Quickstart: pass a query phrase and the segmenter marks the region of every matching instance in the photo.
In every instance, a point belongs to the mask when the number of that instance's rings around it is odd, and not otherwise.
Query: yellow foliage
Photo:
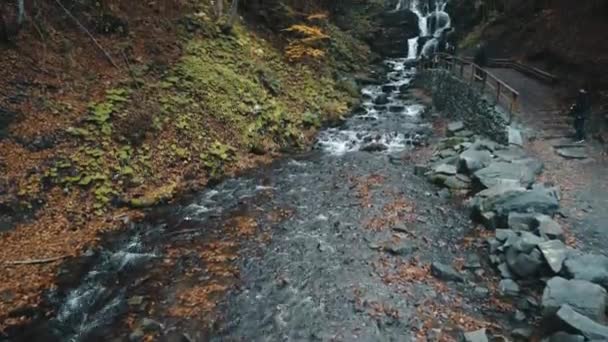
[[[302,59],[308,57],[315,59],[325,56],[325,52],[317,44],[322,41],[331,38],[324,33],[320,27],[301,24],[296,24],[284,30],[285,31],[296,33],[303,37],[290,42],[290,44],[286,47],[285,51],[287,58],[291,61],[301,60]]]
[[[322,20],[327,19],[328,16],[327,13],[314,13],[316,14],[309,15],[307,18],[307,20]]]

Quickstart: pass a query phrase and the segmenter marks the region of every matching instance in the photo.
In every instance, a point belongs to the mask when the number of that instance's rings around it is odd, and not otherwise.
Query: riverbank
[[[59,31],[46,42],[33,37],[37,32],[24,32],[2,58],[2,92],[7,95],[0,104],[2,111],[11,114],[12,121],[0,141],[0,165],[2,169],[0,257],[5,264],[0,272],[0,315],[3,327],[30,321],[48,290],[56,288],[62,261],[75,259],[92,250],[106,232],[124,229],[145,216],[145,208],[169,202],[183,194],[194,192],[225,177],[271,162],[285,152],[305,148],[321,125],[341,120],[358,102],[358,87],[352,75],[364,71],[372,55],[365,44],[349,36],[323,16],[310,19],[299,17],[288,20],[320,28],[328,35],[324,60],[291,62],[284,57],[285,38],[247,21],[239,21],[228,34],[219,30],[209,3],[170,6],[164,3],[149,8],[142,4],[120,5],[113,15],[130,17],[129,32],[101,34],[99,41],[116,60],[118,67],[112,66],[77,27],[60,20],[41,23]],[[36,55],[35,51],[44,51],[43,58],[22,58]],[[61,50],[62,43],[68,44],[69,50]],[[303,38],[294,33],[292,39]]]

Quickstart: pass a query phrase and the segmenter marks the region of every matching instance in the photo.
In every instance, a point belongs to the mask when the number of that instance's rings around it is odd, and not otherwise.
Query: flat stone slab
[[[453,134],[454,133],[459,131],[464,130],[464,123],[461,121],[453,121],[455,122],[450,122],[447,127],[448,132]]]
[[[558,240],[550,240],[539,244],[538,247],[543,255],[549,266],[554,273],[558,274],[562,270],[563,264],[568,255],[568,250],[566,245],[562,241]]]
[[[508,129],[508,142],[510,145],[523,146],[523,140],[522,135],[520,130],[513,128],[509,126]]]
[[[567,275],[575,279],[579,279],[589,281],[600,285],[608,289],[608,257],[603,255],[591,254],[584,254],[569,257],[565,260],[564,265],[565,271]]]
[[[564,148],[558,148],[556,149],[556,153],[560,156],[567,159],[584,159],[588,158],[588,156],[586,152],[584,147],[566,147]]]
[[[542,313],[544,317],[551,317],[565,304],[569,305],[573,310],[590,318],[597,322],[603,322],[605,319],[605,313],[608,297],[605,289],[600,286],[584,280],[569,280],[559,277],[554,277],[548,281],[543,293],[542,300]]]
[[[608,327],[598,323],[574,310],[571,306],[564,304],[556,314],[557,324],[557,328],[563,330],[573,331],[584,336],[590,340],[604,341],[608,340]]]

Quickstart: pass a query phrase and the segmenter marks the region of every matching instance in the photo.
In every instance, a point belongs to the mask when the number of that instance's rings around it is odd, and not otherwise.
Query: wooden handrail
[[[495,75],[476,64],[471,61],[451,55],[443,53],[439,53],[432,56],[430,60],[419,60],[419,67],[424,69],[429,68],[429,63],[431,68],[438,68],[448,70],[450,73],[455,74],[455,66],[457,63],[460,67],[458,76],[466,81],[466,76],[464,70],[465,66],[471,66],[471,75],[469,81],[472,85],[476,81],[481,82],[480,91],[483,93],[489,91],[494,95],[495,103],[500,104],[501,98],[505,97],[509,101],[506,103],[509,114],[509,124],[512,119],[513,114],[518,108],[519,92],[510,86]],[[488,81],[493,81],[496,85],[495,87]]]
[[[540,80],[546,82],[551,83],[555,83],[559,81],[559,78],[555,75],[535,67],[527,65],[515,60],[506,58],[496,58],[487,60],[490,67],[503,67],[510,68],[516,70]],[[474,60],[470,57],[463,58],[468,61]]]

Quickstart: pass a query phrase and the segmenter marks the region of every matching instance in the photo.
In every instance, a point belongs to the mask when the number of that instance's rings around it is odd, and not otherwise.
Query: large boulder
[[[546,241],[539,244],[538,247],[545,259],[551,270],[556,274],[557,274],[562,270],[563,264],[568,255],[569,251],[566,246],[562,241],[558,240],[549,240],[551,241]]]
[[[566,259],[564,263],[564,267],[566,275],[575,279],[584,280],[603,286],[604,288],[608,288],[608,257],[602,255],[590,254],[585,254],[581,255],[574,255]]]
[[[559,310],[562,305],[567,304],[579,313],[584,315],[598,322],[604,322],[606,317],[605,313],[608,296],[606,290],[600,286],[583,280],[569,280],[559,277],[554,277],[548,281],[543,293],[542,300],[542,313],[544,317],[551,317]]]
[[[490,164],[490,165],[475,172],[473,178],[481,189],[490,188],[500,183],[504,180],[514,180],[519,182],[522,186],[527,187],[531,186],[534,182],[536,177],[538,174],[538,170],[524,163],[494,162]]]
[[[532,189],[522,192],[509,193],[497,199],[493,203],[493,210],[498,214],[507,218],[509,213],[514,212],[524,213],[529,212],[533,212],[553,216],[559,209],[559,201],[552,188],[536,187]]]
[[[568,331],[576,334],[580,334],[590,340],[604,341],[608,341],[608,327],[596,322],[589,318],[579,313],[567,304],[563,304],[554,317],[553,327],[555,330]]]
[[[379,16],[379,28],[371,44],[373,50],[384,57],[405,57],[407,54],[408,39],[419,36],[418,18],[416,14],[408,10],[401,10],[399,11],[389,11],[384,13]]]
[[[490,164],[492,160],[492,156],[490,152],[486,150],[476,150],[471,148],[461,153],[459,157],[458,166],[459,171],[463,173],[469,173],[471,174],[481,169],[486,167]]]

